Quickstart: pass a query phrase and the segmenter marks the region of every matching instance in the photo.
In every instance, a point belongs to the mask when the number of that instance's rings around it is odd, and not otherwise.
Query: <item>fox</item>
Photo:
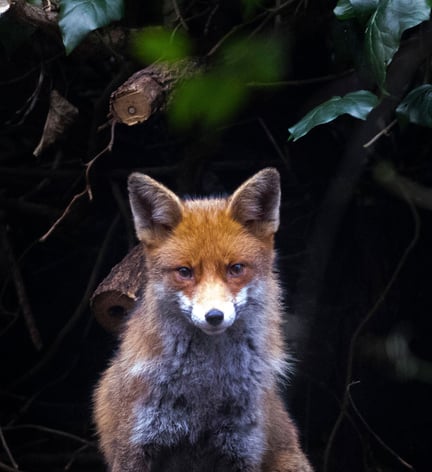
[[[284,406],[279,388],[289,364],[282,334],[282,295],[275,268],[274,236],[279,226],[280,176],[276,168],[265,168],[247,180],[228,197],[188,198],[182,199],[162,184],[145,174],[132,173],[128,180],[129,199],[135,230],[145,258],[146,282],[141,298],[125,324],[116,353],[96,386],[94,393],[94,419],[100,448],[110,472],[314,472],[301,447],[297,428]]]

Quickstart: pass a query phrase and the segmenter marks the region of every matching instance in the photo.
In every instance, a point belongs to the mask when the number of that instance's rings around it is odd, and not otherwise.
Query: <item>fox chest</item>
[[[147,372],[143,381],[150,386],[150,393],[144,397],[136,399],[133,408],[133,427],[131,433],[132,442],[143,445],[150,444],[160,447],[173,447],[185,441],[189,444],[204,443],[207,437],[212,444],[226,443],[229,435],[230,440],[241,442],[239,438],[233,438],[240,431],[247,436],[260,435],[262,421],[260,407],[262,395],[262,363],[251,349],[241,345],[202,349],[198,346],[186,345],[178,343],[175,348],[175,356],[168,356],[153,371]]]

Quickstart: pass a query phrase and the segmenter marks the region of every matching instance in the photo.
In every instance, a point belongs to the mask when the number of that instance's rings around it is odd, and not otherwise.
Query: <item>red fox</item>
[[[274,271],[274,235],[279,226],[280,178],[276,169],[266,168],[246,181],[229,198],[193,199],[182,200],[164,186],[146,175],[133,173],[128,182],[130,202],[136,231],[146,258],[147,281],[144,293],[130,317],[121,336],[119,349],[94,392],[94,414],[101,448],[110,472],[313,472],[300,447],[296,428],[285,409],[278,393],[278,378],[284,375],[287,363],[281,331],[281,311],[280,291]]]

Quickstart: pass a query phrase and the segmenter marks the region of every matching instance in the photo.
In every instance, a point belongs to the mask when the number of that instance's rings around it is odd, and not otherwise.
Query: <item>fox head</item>
[[[271,277],[273,261],[273,239],[279,225],[280,181],[278,172],[271,167],[259,172],[244,183],[228,198],[182,200],[167,188],[147,175],[135,173],[129,177],[128,185],[130,201],[137,237],[145,246],[149,284],[158,298],[177,307],[174,311],[208,335],[219,335],[236,323],[243,306],[250,303],[252,297],[265,299],[265,281]]]

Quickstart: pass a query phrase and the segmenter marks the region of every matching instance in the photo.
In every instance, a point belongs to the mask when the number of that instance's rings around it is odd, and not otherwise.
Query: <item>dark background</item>
[[[0,108],[2,125],[0,131],[0,433],[0,470],[13,470],[10,454],[22,471],[105,470],[97,452],[91,416],[91,392],[117,341],[94,321],[88,306],[89,296],[109,271],[135,244],[125,189],[127,175],[136,170],[148,173],[178,193],[191,195],[229,193],[248,177],[265,166],[275,166],[281,173],[283,193],[281,227],[277,237],[278,262],[287,308],[286,332],[291,352],[297,360],[295,373],[287,384],[285,395],[301,432],[303,444],[317,470],[323,470],[326,454],[330,471],[389,471],[410,470],[403,460],[419,471],[430,470],[432,355],[429,324],[432,300],[431,258],[432,222],[430,212],[388,192],[373,177],[372,168],[381,160],[390,161],[399,173],[427,187],[432,184],[432,142],[430,130],[412,125],[392,128],[351,167],[347,165],[355,138],[366,124],[347,117],[317,128],[296,143],[289,142],[287,129],[312,107],[331,96],[359,88],[363,81],[340,50],[351,46],[332,15],[333,2],[298,2],[286,11],[282,20],[290,39],[284,86],[254,90],[248,103],[232,121],[215,129],[172,130],[162,112],[137,127],[116,126],[113,151],[102,155],[91,169],[90,181],[94,199],[80,198],[44,243],[38,240],[63,212],[73,196],[85,189],[84,165],[109,143],[109,128],[97,129],[106,121],[110,94],[133,71],[143,67],[127,57],[127,49],[121,50],[121,59],[107,48],[85,46],[66,57],[60,42],[42,29],[27,25],[26,36],[0,51]],[[79,118],[67,135],[37,158],[31,155],[41,136],[48,108],[49,94],[54,87],[79,109]],[[203,23],[197,20],[191,31],[205,51],[242,19],[236,2],[218,2],[212,28],[203,35]],[[151,3],[146,7],[129,1],[123,28],[159,21],[161,14]],[[30,312],[43,343],[37,350],[22,312]],[[336,423],[342,409],[343,422]]]

